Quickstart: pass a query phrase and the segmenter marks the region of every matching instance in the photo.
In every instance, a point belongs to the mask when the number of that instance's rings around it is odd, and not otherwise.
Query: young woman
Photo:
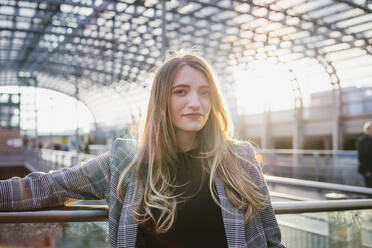
[[[184,54],[168,59],[157,71],[153,82],[144,130],[140,142],[119,139],[114,142],[111,151],[84,165],[49,173],[32,173],[24,178],[14,178],[0,182],[0,210],[23,210],[64,205],[76,199],[106,199],[109,207],[109,234],[111,247],[230,247],[284,247],[280,240],[280,231],[270,201],[267,187],[264,181],[252,147],[249,143],[233,140],[228,132],[230,127],[228,117],[221,100],[212,71],[204,59],[194,54]]]

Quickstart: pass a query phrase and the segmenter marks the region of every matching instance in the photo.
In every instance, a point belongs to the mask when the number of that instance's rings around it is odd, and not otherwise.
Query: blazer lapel
[[[118,241],[118,247],[127,248],[135,248],[137,235],[138,224],[135,220],[133,215],[132,208],[136,208],[139,202],[139,196],[141,192],[137,192],[134,202],[134,206],[131,206],[131,202],[133,198],[135,185],[135,172],[133,171],[130,176],[129,182],[127,188],[125,198],[123,205],[119,226]]]
[[[224,225],[227,242],[229,248],[238,248],[245,247],[245,232],[244,215],[241,211],[234,207],[228,198],[225,189],[224,184],[216,176],[215,180],[215,184],[222,209],[222,214]]]

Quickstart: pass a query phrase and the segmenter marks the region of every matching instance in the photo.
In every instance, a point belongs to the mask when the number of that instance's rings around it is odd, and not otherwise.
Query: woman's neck
[[[180,130],[176,130],[176,138],[178,149],[183,152],[185,152],[193,149],[197,147],[198,144],[197,143],[196,132],[189,132]]]

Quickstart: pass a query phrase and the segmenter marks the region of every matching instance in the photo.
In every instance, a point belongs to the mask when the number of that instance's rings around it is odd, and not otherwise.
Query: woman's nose
[[[200,106],[200,97],[198,93],[196,92],[192,93],[188,96],[190,96],[189,99],[189,107],[194,107],[195,109],[195,107],[199,108]]]

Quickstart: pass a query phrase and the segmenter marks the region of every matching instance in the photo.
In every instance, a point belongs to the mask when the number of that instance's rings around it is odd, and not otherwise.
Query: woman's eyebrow
[[[189,85],[185,84],[180,84],[172,86],[172,90],[173,88],[182,87],[191,87]]]
[[[181,87],[189,88],[191,86],[187,84],[180,84],[172,86],[172,89],[176,88]],[[198,87],[200,88],[204,88],[202,89],[207,88],[209,89],[211,87],[208,85],[204,85],[202,86]]]

